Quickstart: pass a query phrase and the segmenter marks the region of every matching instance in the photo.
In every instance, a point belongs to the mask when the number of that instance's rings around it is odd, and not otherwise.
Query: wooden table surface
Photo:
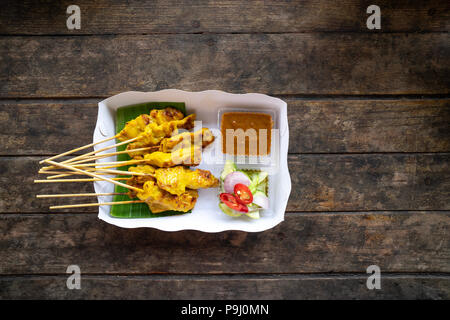
[[[1,1],[0,20],[0,298],[113,299],[342,299],[450,299],[450,6],[448,1],[286,1],[126,1],[76,1],[39,1]],[[37,193],[94,192],[91,184],[32,184],[37,177],[38,160],[91,142],[99,100],[128,90],[153,91],[166,88],[176,88],[191,91],[218,89],[234,93],[259,92],[279,97],[287,102],[290,133],[288,162],[293,186],[283,223],[270,230],[258,233],[230,231],[212,234],[194,231],[164,232],[153,229],[124,230],[99,220],[95,208],[50,212],[48,207],[53,201],[34,198]],[[73,3],[81,8],[81,30],[66,29],[66,8]],[[373,2],[381,7],[381,31],[366,28],[367,8]],[[68,265],[78,265],[81,270],[81,290],[69,290],[66,286]],[[369,290],[366,285],[369,265],[379,265],[381,272],[381,290]]]

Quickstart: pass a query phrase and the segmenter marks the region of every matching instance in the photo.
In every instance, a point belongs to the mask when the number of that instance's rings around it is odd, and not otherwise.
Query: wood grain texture
[[[293,211],[390,210],[424,210],[428,209],[445,210],[450,208],[450,154],[364,154],[360,155],[291,155],[287,158],[292,182],[292,190],[288,204],[288,210]]]
[[[450,53],[450,35],[446,33],[406,34],[235,34],[229,35],[203,34],[117,36],[43,37],[0,37],[0,98],[35,97],[103,97],[130,90],[151,91],[167,88],[177,88],[192,91],[199,91],[213,88],[231,92],[262,92],[272,94],[448,94],[450,86],[450,65],[448,57]]]
[[[286,99],[288,106],[289,134],[290,135],[289,148],[289,153],[342,153],[355,152],[359,153],[378,152],[448,152],[450,148],[450,100],[338,100],[308,101],[296,99]]]
[[[341,31],[374,32],[367,29],[366,20],[369,15],[365,11],[372,2],[368,1],[346,0],[337,2],[324,0],[318,1],[260,1],[232,1],[228,0],[210,1],[175,0],[165,1],[129,1],[125,2],[116,0],[98,1],[79,0],[75,3],[81,8],[81,30],[67,30],[66,21],[69,16],[65,9],[74,2],[66,1],[5,1],[0,12],[0,29],[2,34],[28,34],[32,35],[53,34],[106,34],[183,33],[212,32],[216,33],[289,32],[337,32]],[[420,2],[379,0],[376,4],[381,8],[383,32],[449,31],[450,8],[448,1],[438,0]]]
[[[309,100],[286,98],[288,106],[288,117],[290,132],[289,153],[342,153],[355,152],[359,153],[382,152],[450,152],[450,100],[331,100]],[[97,116],[97,103],[100,99],[79,100],[52,100],[34,101],[24,100],[20,101],[8,100],[0,101],[0,155],[16,156],[21,155],[45,155],[61,153],[92,142],[92,136]]]
[[[335,155],[289,155],[288,162],[292,183],[292,189],[287,207],[287,211],[337,211],[370,210],[450,210],[450,154],[373,154]],[[44,175],[37,175],[40,157],[0,157],[0,212],[9,213],[30,212],[49,212],[48,205],[86,202],[86,199],[35,199],[34,195],[39,194],[93,192],[92,183],[61,183],[33,184],[34,179],[45,179]],[[94,212],[97,208],[85,208],[86,212]]]
[[[2,148],[0,155],[6,155],[10,154],[15,155],[47,155],[52,153],[57,154],[85,145],[92,143],[93,135],[98,112],[97,103],[91,100],[81,100],[56,102],[50,101],[43,101],[35,102],[23,101],[19,103],[9,100],[0,101],[0,144]]]
[[[177,299],[212,299],[216,300],[235,299],[249,299],[253,300],[268,299],[280,300],[299,299],[313,300],[318,299],[444,299],[450,299],[450,280],[448,276],[398,275],[382,275],[382,290],[368,290],[366,286],[367,276],[358,275],[352,276],[341,275],[335,276],[245,276],[201,276],[191,277],[169,276],[97,276],[81,275],[81,290],[68,290],[66,286],[67,276],[0,277],[0,299],[152,299],[156,300]],[[175,318],[180,315],[180,310],[168,308],[165,315],[170,318]],[[273,315],[275,310],[269,310]]]
[[[265,232],[249,233],[238,231],[229,231],[217,233],[204,233],[197,231],[164,232],[156,229],[122,229],[99,220],[95,214],[80,214],[0,215],[1,246],[0,255],[0,274],[64,274],[68,265],[77,264],[85,274],[205,274],[286,273],[311,273],[350,272],[365,273],[368,265],[377,264],[383,272],[449,272],[450,242],[449,234],[450,212],[442,212],[401,212],[309,214],[289,214],[281,224]]]
[[[381,30],[366,29],[368,1],[259,1],[204,0],[110,1],[0,1],[0,201],[0,299],[330,299],[450,299],[450,107],[448,97],[450,93],[450,3],[446,1],[377,1],[382,10]],[[98,220],[95,208],[49,212],[48,205],[97,201],[93,199],[35,199],[35,194],[93,192],[92,183],[54,184],[33,184],[42,156],[58,153],[91,142],[99,99],[128,90],[153,91],[168,88],[178,88],[191,91],[218,89],[231,92],[260,92],[287,97],[290,132],[289,167],[293,186],[284,223],[260,234],[231,231],[211,234],[188,230],[170,233],[152,229],[122,229]],[[382,290],[371,291],[366,288],[366,267],[376,263],[382,270]],[[66,30],[66,7],[71,4],[81,6],[82,30]],[[67,265],[78,264],[82,272],[82,290],[66,290]],[[406,96],[416,99],[385,99],[389,95]],[[373,99],[360,99],[351,95],[367,95]]]

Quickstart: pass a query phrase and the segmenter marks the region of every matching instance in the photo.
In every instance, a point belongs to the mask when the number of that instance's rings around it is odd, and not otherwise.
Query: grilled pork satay
[[[133,149],[158,145],[164,138],[169,137],[175,134],[178,134],[178,129],[184,129],[189,130],[194,127],[195,114],[191,114],[183,119],[168,122],[164,122],[159,125],[156,123],[150,123],[146,126],[144,131],[138,135],[138,140],[129,144],[128,148]]]
[[[135,179],[131,178],[126,183],[144,191],[139,192],[131,190],[127,193],[131,199],[138,198],[145,201],[145,202],[153,213],[157,213],[169,210],[172,210],[186,212],[192,209],[195,205],[198,196],[198,192],[194,190],[188,190],[182,194],[178,195],[173,195],[159,187],[153,179],[147,177],[147,181],[143,181],[140,183]]]
[[[128,152],[128,154],[131,158],[136,159],[143,159],[143,157],[146,153],[147,154],[159,151],[161,149],[159,145],[155,146],[149,147],[144,147],[149,149],[142,150],[140,151],[134,151]],[[128,144],[126,150],[135,150],[134,147],[133,143],[129,143],[131,144]]]
[[[151,110],[150,115],[150,116],[159,126],[163,123],[177,120],[181,120],[185,117],[183,113],[180,111],[174,108],[169,107],[162,110],[155,109]]]
[[[202,151],[200,147],[193,147],[185,149],[181,149],[168,153],[158,151],[153,153],[144,155],[143,159],[144,159],[146,164],[154,166],[163,168],[172,167],[179,165],[192,166],[196,166],[200,164],[201,160],[201,151]]]
[[[127,184],[135,185],[138,184],[142,184],[149,180],[154,180],[155,168],[149,165],[140,165],[136,166],[130,167],[128,169],[129,172],[145,173],[149,175],[143,175],[141,176],[135,175],[128,179]]]
[[[130,152],[129,154],[132,159],[137,156],[141,156],[147,153],[151,153],[157,151],[166,152],[170,152],[175,149],[186,148],[196,145],[200,145],[205,148],[213,142],[215,138],[211,131],[207,128],[201,128],[203,129],[193,132],[184,132],[171,137],[162,139],[159,145],[151,148],[155,149],[135,152]],[[127,146],[127,150],[131,150],[135,149],[136,145],[132,143]]]
[[[146,182],[140,188],[144,191],[135,192],[129,196],[132,197],[136,197],[146,202],[150,209],[153,213],[157,213],[169,210],[179,211],[186,212],[194,208],[196,202],[198,197],[198,192],[195,190],[189,190],[179,195],[174,195],[162,189],[157,185],[155,181],[150,180]]]
[[[175,195],[179,195],[186,192],[186,188],[191,189],[195,189],[217,187],[219,184],[219,180],[212,175],[210,171],[199,169],[194,171],[182,166],[177,166],[170,168],[160,168],[155,170],[154,176],[159,187]]]
[[[165,138],[161,141],[160,146],[160,151],[164,152],[168,152],[172,151],[175,147],[178,148],[187,148],[193,145],[201,145],[203,149],[213,142],[215,138],[211,131],[207,128],[201,128],[203,129],[193,132],[184,132],[180,134],[173,136],[169,138]]]
[[[158,186],[172,194],[179,195],[185,192],[186,188],[191,189],[195,189],[217,187],[219,184],[219,180],[212,175],[209,171],[200,169],[192,170],[182,166],[178,166],[169,168],[158,168],[156,169],[148,165],[143,165],[139,166],[131,167],[128,170],[132,172],[146,173],[148,176],[134,176],[129,179],[129,184],[142,184],[149,180],[156,181]]]
[[[182,112],[176,109],[168,107],[164,109],[160,110],[155,109],[151,111],[149,115],[143,114],[132,120],[128,121],[125,127],[120,132],[117,137],[121,141],[125,141],[139,136],[145,130],[146,126],[152,123],[159,125],[164,123],[179,120],[183,120],[184,116]]]
[[[146,114],[141,114],[136,118],[127,122],[125,126],[119,133],[117,137],[117,139],[121,141],[125,141],[136,137],[144,131],[146,126],[151,122],[151,118]]]

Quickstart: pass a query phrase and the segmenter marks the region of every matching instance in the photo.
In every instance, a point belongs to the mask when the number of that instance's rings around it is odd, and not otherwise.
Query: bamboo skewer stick
[[[106,162],[100,163],[102,162],[90,163],[85,163],[77,165],[73,165],[74,167],[85,166],[90,167],[88,166],[100,167],[100,169],[103,168],[99,166],[111,166],[115,167],[126,166],[124,165],[139,163],[140,163],[148,161],[144,159],[142,159],[137,160],[120,161],[110,162]],[[102,169],[107,169],[107,167],[106,167]]]
[[[74,158],[69,159],[62,162],[60,163],[67,164],[71,164],[72,162],[76,160],[83,159],[90,155],[99,153],[103,151],[108,150],[115,147],[129,143],[134,141],[140,138],[140,136],[133,138],[116,144],[96,150],[92,151],[82,155],[78,156]]]
[[[122,175],[143,176],[154,176],[152,175],[147,173],[133,172],[128,171],[114,170],[98,168],[97,169],[93,168],[81,168],[86,172],[95,172],[100,175],[109,175],[113,174],[118,175]],[[46,177],[50,180],[72,175],[73,174],[78,174],[74,172],[69,172],[67,173],[63,172],[63,174],[62,174]],[[76,168],[78,167],[73,166]]]
[[[57,179],[74,175],[84,175],[84,174],[72,172],[64,173],[67,171],[59,172],[62,174],[60,174],[49,176],[45,179],[50,180]],[[102,173],[100,172],[97,174],[102,175],[111,175],[107,173]]]
[[[81,204],[65,205],[61,205],[48,207],[51,209],[59,209],[70,208],[89,207],[93,206],[112,205],[128,204],[133,203],[143,203],[146,201],[138,200],[132,200],[128,201],[109,202],[99,203],[87,203]]]
[[[66,169],[82,173],[87,173],[85,174],[94,178],[98,178],[115,184],[126,188],[140,192],[144,191],[142,189],[131,186],[111,179],[109,178],[103,177],[99,175],[86,171],[79,169],[69,165],[55,162],[50,160],[46,160],[45,162],[46,162],[53,165],[59,166]]]
[[[41,170],[37,172],[40,174],[56,174],[61,175],[59,174],[80,175],[84,175],[81,173],[66,171],[49,171]],[[86,168],[87,170],[85,171],[93,171],[92,168]],[[78,167],[76,168],[83,169],[82,167]],[[47,179],[49,178],[48,176]]]
[[[94,156],[90,156],[84,159],[75,161],[74,162],[70,162],[70,166],[71,165],[79,164],[91,161],[108,157],[127,153],[144,151],[148,150],[155,149],[155,147],[142,147],[144,148],[140,148],[134,149],[121,151],[103,154],[98,155]],[[45,166],[47,167],[42,167],[41,170],[51,170],[55,168],[55,166]]]
[[[139,172],[125,171],[117,170],[105,169],[99,168],[95,169],[91,168],[91,170],[87,172],[95,172],[113,174],[122,175],[141,176],[153,176],[152,174]]]
[[[96,167],[96,170],[101,169],[106,169],[117,168],[128,165],[126,164],[119,164],[113,165],[101,166],[97,166],[93,164],[89,166],[85,166],[84,168]],[[79,167],[77,166],[75,165],[75,167]]]
[[[75,165],[73,167],[86,171],[91,172],[97,172],[97,174],[102,175],[113,175],[111,174],[120,175],[145,175],[141,173],[126,173],[129,171],[109,170],[107,169],[109,168],[120,167],[118,166],[112,165],[114,166],[109,166],[102,168],[93,168],[85,167],[82,165],[79,166]],[[51,173],[56,175],[49,176],[45,179],[51,180],[52,179],[56,179],[73,175],[84,175],[86,174],[70,171],[39,171],[39,173],[47,174]]]
[[[63,156],[68,155],[81,150],[97,145],[114,139],[119,135],[115,135],[115,136],[93,143],[77,148],[73,149],[68,151],[51,157],[46,159],[39,162],[41,164],[45,162],[45,160],[53,160]]]
[[[151,146],[153,147],[146,147],[133,149],[120,151],[92,156],[87,157],[84,159],[69,163],[72,164],[70,165],[75,164],[87,162],[90,160],[95,160],[121,154],[137,152],[151,150],[156,150],[155,146]]]
[[[42,180],[34,180],[34,183],[56,183],[75,182],[89,182],[100,181],[104,181],[103,179],[91,178],[83,178],[77,179],[73,178],[75,179],[62,179]],[[119,181],[123,180],[124,181],[128,180],[128,178],[109,178],[112,180]]]
[[[112,192],[114,193],[90,193],[70,194],[52,194],[36,195],[36,198],[53,198],[72,197],[81,197],[100,196],[119,195],[125,195],[128,193],[116,193]]]
[[[99,156],[106,156],[106,155],[110,156],[122,154],[127,153],[131,153],[143,151],[150,151],[149,153],[161,150],[159,145],[156,146],[152,146],[139,148],[127,150],[119,151],[108,153],[106,153],[98,155]],[[97,155],[93,155],[86,158],[94,157],[97,157]]]
[[[37,173],[46,174],[54,174],[54,175],[46,177],[46,179],[50,180],[52,179],[56,179],[68,176],[75,175],[85,175],[82,173],[66,171],[40,171]],[[100,172],[97,174],[102,175],[111,175],[107,173],[102,173]],[[85,171],[92,171],[91,168],[86,168],[89,169]]]

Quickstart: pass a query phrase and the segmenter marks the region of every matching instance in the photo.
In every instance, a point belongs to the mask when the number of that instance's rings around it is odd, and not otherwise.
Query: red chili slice
[[[238,201],[237,197],[232,194],[226,193],[221,193],[220,196],[220,200],[230,208],[237,211],[242,212],[248,212],[248,210],[247,206],[240,203]]]
[[[238,202],[244,205],[247,205],[253,202],[253,196],[250,190],[246,185],[238,183],[234,187],[234,191],[236,198]]]

